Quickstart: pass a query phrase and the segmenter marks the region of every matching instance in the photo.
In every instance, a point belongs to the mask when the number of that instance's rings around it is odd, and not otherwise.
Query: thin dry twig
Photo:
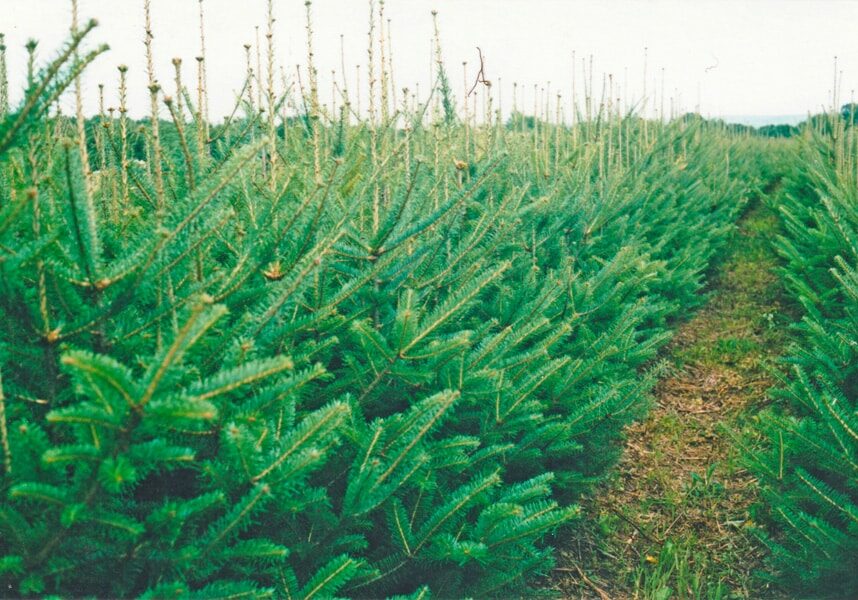
[[[491,81],[485,78],[484,63],[484,58],[481,49],[478,47],[476,47],[478,51],[480,63],[480,67],[477,74],[475,81],[472,87],[469,91],[466,97],[470,97],[470,96],[481,82],[483,84],[487,87],[491,87]]]
[[[582,581],[586,584],[599,596],[601,600],[611,600],[611,596],[598,586],[590,579],[587,576],[579,566],[575,564],[575,567]]]

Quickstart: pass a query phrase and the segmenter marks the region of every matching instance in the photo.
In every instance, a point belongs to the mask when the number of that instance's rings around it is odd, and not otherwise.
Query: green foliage
[[[798,134],[800,130],[796,126],[784,124],[779,124],[777,125],[765,125],[757,128],[757,134],[763,136],[774,138],[789,138]]]
[[[669,540],[663,544],[657,556],[645,555],[635,574],[635,591],[645,598],[656,600],[720,600],[729,596],[726,584],[722,581],[712,581],[707,575],[707,557],[702,553],[695,552],[693,540],[677,544]]]
[[[852,597],[858,594],[858,490],[855,485],[858,450],[858,425],[855,400],[858,395],[858,355],[855,342],[858,337],[858,291],[855,266],[858,255],[858,199],[849,154],[841,167],[836,143],[818,136],[809,137],[786,165],[790,169],[778,202],[785,232],[777,246],[785,262],[783,277],[787,290],[804,313],[794,330],[795,342],[787,363],[789,371],[777,393],[782,400],[778,410],[763,416],[763,427],[770,440],[768,450],[748,457],[764,485],[765,506],[759,517],[769,527],[763,538],[771,551],[770,564],[774,578],[799,594],[823,597]]]
[[[741,208],[755,169],[727,134],[705,123],[645,124],[636,117],[608,117],[573,130],[536,121],[527,132],[482,128],[416,129],[407,137],[396,127],[318,126],[320,173],[306,160],[308,137],[302,122],[285,120],[276,131],[276,172],[253,114],[223,125],[201,153],[182,142],[198,124],[163,129],[166,207],[157,211],[153,166],[122,155],[117,122],[107,119],[100,130],[114,156],[93,158],[98,173],[86,173],[70,121],[24,108],[0,160],[0,358],[9,450],[0,485],[0,585],[11,593],[155,597],[393,595],[500,596],[525,592],[530,579],[553,564],[546,536],[579,514],[573,502],[604,475],[619,453],[621,430],[646,408],[655,354],[670,336],[670,324],[698,301],[704,274]]]

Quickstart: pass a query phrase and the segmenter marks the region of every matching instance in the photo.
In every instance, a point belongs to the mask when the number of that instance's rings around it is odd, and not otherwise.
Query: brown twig
[[[624,520],[635,528],[645,539],[654,544],[662,544],[663,541],[657,539],[642,529],[640,525],[613,506],[608,506],[609,510],[617,516]]]
[[[599,596],[600,600],[611,600],[611,596],[609,594],[599,587],[590,579],[587,576],[579,566],[575,564],[575,567],[582,581],[586,584]]]
[[[477,47],[480,63],[480,67],[477,74],[475,81],[472,87],[469,91],[466,97],[468,97],[473,93],[477,86],[481,83],[488,87],[491,87],[491,82],[485,78],[484,65],[484,58],[481,49]]]

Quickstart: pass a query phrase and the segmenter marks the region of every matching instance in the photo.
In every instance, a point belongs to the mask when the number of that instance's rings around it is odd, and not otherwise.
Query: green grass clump
[[[663,544],[657,555],[645,555],[635,574],[635,590],[641,597],[653,600],[720,600],[729,597],[727,584],[709,578],[708,572],[711,567],[704,552],[695,551],[695,540],[691,538],[677,543],[669,540]]]

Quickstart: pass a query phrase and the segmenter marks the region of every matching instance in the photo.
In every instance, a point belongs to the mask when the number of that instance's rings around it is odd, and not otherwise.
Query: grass
[[[771,373],[786,342],[783,324],[787,319],[776,274],[778,264],[770,243],[778,228],[777,218],[760,202],[755,202],[742,219],[727,254],[710,276],[709,300],[701,311],[681,327],[667,351],[669,373],[655,389],[655,407],[647,419],[628,428],[625,454],[615,475],[585,508],[596,526],[585,526],[574,546],[562,546],[552,587],[568,596],[591,596],[594,592],[603,598],[690,599],[754,598],[777,596],[777,592],[754,576],[763,555],[749,531],[749,507],[756,499],[756,480],[741,466],[739,449],[730,441],[734,432],[750,433],[754,415],[768,403],[767,390],[774,384]]]
[[[723,581],[713,582],[709,575],[712,565],[705,554],[696,550],[696,540],[690,537],[678,543],[669,540],[665,542],[657,556],[647,555],[635,573],[635,589],[636,595],[655,600],[667,600],[674,597],[683,600],[718,600],[727,597],[727,586]]]

